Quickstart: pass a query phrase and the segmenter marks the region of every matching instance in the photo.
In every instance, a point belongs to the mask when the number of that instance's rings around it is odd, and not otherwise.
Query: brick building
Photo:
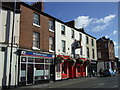
[[[113,41],[108,38],[103,37],[97,40],[97,47],[98,61],[98,72],[101,67],[103,70],[106,69],[104,70],[109,69],[110,69],[114,70],[115,66],[115,58],[114,45]]]

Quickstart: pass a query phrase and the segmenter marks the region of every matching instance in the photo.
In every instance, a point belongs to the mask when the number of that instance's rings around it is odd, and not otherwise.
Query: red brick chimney
[[[30,6],[32,6],[37,9],[43,12],[44,10],[44,4],[41,0],[41,2],[35,2]]]

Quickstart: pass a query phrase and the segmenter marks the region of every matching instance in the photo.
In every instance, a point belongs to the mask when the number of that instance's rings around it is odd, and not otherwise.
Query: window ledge
[[[41,27],[41,26],[34,23],[32,24],[37,27]]]
[[[50,50],[48,51],[50,52],[54,52],[56,51]]]
[[[54,32],[54,30],[50,29],[49,30],[50,32]]]
[[[40,49],[36,47],[32,47],[32,49],[36,50],[40,50]]]

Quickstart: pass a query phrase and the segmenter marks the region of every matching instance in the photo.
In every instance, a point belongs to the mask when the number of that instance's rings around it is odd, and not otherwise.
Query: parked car
[[[111,76],[111,74],[109,70],[103,70],[103,77]]]
[[[111,69],[109,69],[109,71],[111,75],[111,76],[115,76],[115,72]]]

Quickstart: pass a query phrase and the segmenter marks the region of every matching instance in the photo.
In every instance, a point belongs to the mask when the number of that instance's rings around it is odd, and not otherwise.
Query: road
[[[54,82],[47,84],[43,84],[39,85],[27,86],[21,88],[47,88],[45,89],[50,88],[118,88],[118,75],[110,77],[88,77],[73,79],[66,80]]]

